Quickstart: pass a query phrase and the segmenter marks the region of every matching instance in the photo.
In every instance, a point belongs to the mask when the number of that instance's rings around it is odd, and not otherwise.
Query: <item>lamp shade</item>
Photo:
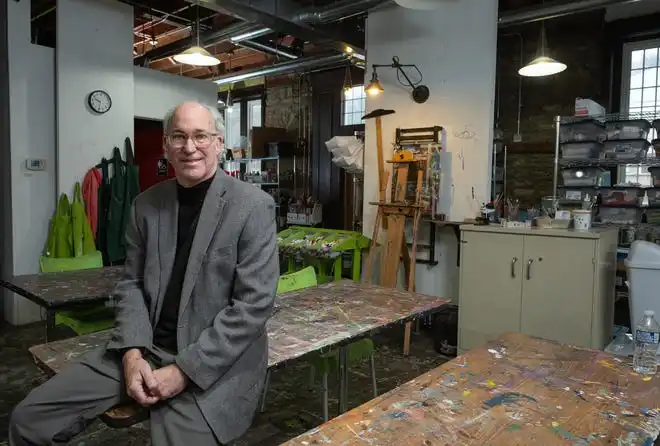
[[[201,47],[197,46],[194,46],[175,56],[173,58],[176,62],[189,65],[198,66],[214,66],[220,64],[220,60],[210,54],[208,51]]]
[[[540,77],[553,75],[562,72],[567,69],[567,65],[549,57],[545,56],[541,56],[534,59],[518,71],[519,75],[526,77]]]
[[[438,7],[442,0],[395,0],[398,5],[405,8],[421,10],[429,10],[434,9]]]

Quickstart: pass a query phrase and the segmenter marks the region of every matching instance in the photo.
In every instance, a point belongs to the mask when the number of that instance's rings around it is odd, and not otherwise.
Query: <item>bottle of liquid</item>
[[[635,340],[633,366],[634,372],[645,375],[652,375],[656,373],[657,369],[657,355],[660,344],[660,326],[654,317],[654,311],[646,310],[643,317],[637,324],[635,330]]]

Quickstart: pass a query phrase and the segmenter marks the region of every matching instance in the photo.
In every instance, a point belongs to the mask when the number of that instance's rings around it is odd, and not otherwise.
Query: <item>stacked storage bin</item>
[[[603,148],[602,140],[605,132],[605,125],[594,119],[582,119],[564,124],[560,127],[560,146],[562,162],[566,167],[562,169],[563,186],[559,199],[562,205],[581,205],[586,195],[593,197],[596,193],[596,188],[609,185],[609,176],[606,170],[598,166]]]
[[[641,163],[645,161],[650,144],[648,138],[652,123],[644,119],[627,119],[625,120],[614,120],[606,124],[606,139],[604,143],[603,157],[615,165],[628,163],[633,164]],[[599,214],[600,220],[605,223],[622,224],[637,224],[641,222],[643,211],[640,207],[646,192],[639,184],[623,184],[618,178],[618,187],[601,190],[601,204]]]

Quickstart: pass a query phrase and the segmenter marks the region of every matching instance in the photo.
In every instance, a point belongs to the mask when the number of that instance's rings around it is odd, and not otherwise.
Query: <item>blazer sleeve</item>
[[[203,390],[207,389],[221,378],[232,366],[235,362],[262,333],[273,309],[279,275],[279,259],[277,254],[275,211],[274,201],[269,197],[256,203],[249,213],[238,242],[238,255],[233,288],[233,305],[229,305],[216,315],[212,325],[203,331],[196,342],[181,350],[174,361],[190,379],[195,384]]]
[[[116,285],[113,298],[117,302],[116,311],[115,329],[106,349],[111,350],[122,350],[132,348],[147,348],[151,346],[153,335],[148,309],[143,290],[143,283],[145,248],[145,242],[137,222],[136,200],[130,208],[129,220],[126,226],[126,258],[124,266],[124,273],[121,281]]]

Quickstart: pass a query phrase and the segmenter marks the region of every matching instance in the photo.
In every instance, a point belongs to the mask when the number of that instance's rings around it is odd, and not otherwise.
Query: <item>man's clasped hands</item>
[[[170,399],[182,392],[186,387],[188,383],[188,378],[176,364],[168,365],[154,370],[151,366],[143,357],[140,349],[131,349],[125,353],[122,360],[127,392],[129,396],[143,406],[150,406],[160,401]]]

